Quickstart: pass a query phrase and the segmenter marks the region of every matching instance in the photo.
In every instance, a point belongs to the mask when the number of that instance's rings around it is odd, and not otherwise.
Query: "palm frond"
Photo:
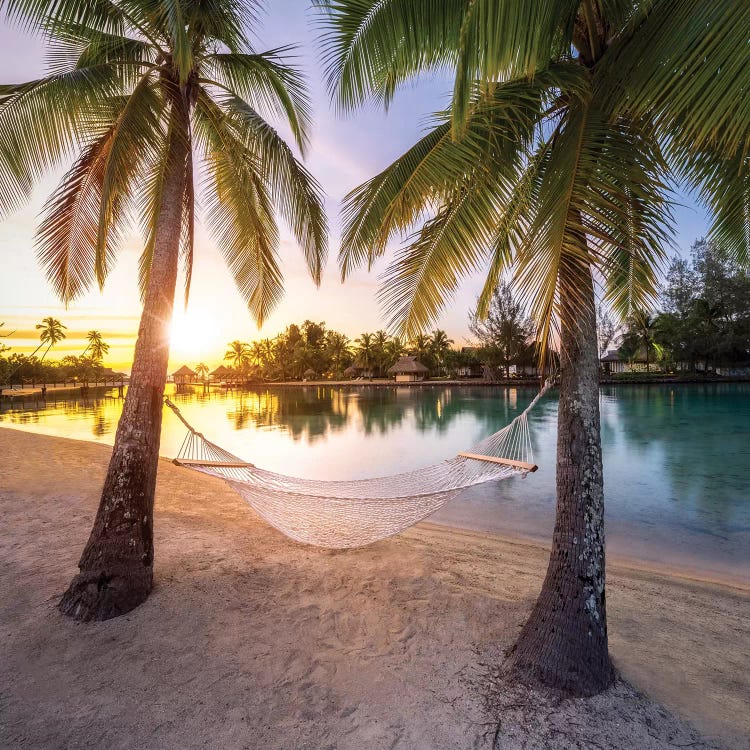
[[[467,0],[315,0],[314,4],[321,9],[323,59],[329,91],[341,110],[351,110],[373,96],[388,104],[398,84],[425,70],[451,66],[455,63],[459,34]]]
[[[673,142],[672,154],[674,161],[680,167],[683,180],[696,191],[701,201],[711,212],[713,219],[710,237],[729,253],[734,260],[744,265],[750,265],[750,157],[744,148],[738,149],[732,157],[728,158],[711,149],[696,149],[692,147],[676,148]]]
[[[99,214],[106,158],[111,145],[113,129],[109,128],[88,146],[62,180],[59,186],[46,203],[44,214],[36,235],[37,255],[47,278],[62,301],[68,304],[89,289],[96,279],[95,272],[98,238]],[[114,204],[111,218],[116,219],[119,204]]]
[[[588,84],[579,65],[551,66],[533,81],[521,80],[492,85],[477,93],[470,120],[459,138],[454,137],[448,113],[439,117],[438,124],[412,148],[381,173],[346,196],[342,211],[344,229],[339,264],[344,277],[353,268],[366,262],[370,264],[385,252],[388,242],[398,234],[403,234],[415,223],[475,176],[489,173],[497,184],[514,180],[519,174],[521,162],[530,153],[535,134],[545,119],[545,102],[552,98],[581,96]]]
[[[163,105],[159,86],[145,75],[126,99],[113,124],[111,143],[106,156],[101,192],[95,269],[98,282],[101,288],[109,271],[112,249],[109,245],[110,233],[115,224],[112,220],[115,205],[121,204],[131,196],[135,176],[140,174],[140,167],[152,152],[154,148],[164,137],[164,129],[162,121]]]
[[[534,3],[523,0],[475,0],[468,4],[461,26],[458,46],[452,107],[452,121],[455,128],[460,131],[469,115],[476,81],[490,82],[511,80],[524,77],[531,79],[552,61],[564,59],[571,45],[574,22],[580,6],[580,0],[538,0]]]
[[[750,67],[748,63],[748,29],[750,25],[750,4],[733,0],[663,0],[657,3],[641,3],[628,28],[615,43],[599,73],[602,89],[611,104],[624,112],[655,118],[663,137],[676,138],[689,148],[711,148],[731,159],[738,149],[750,150]]]
[[[195,112],[196,137],[205,146],[208,188],[205,192],[207,219],[240,293],[245,301],[260,327],[283,295],[283,283],[277,255],[278,233],[268,192],[258,170],[254,155],[228,129],[220,109],[203,90],[199,95]]]
[[[297,160],[289,147],[272,127],[246,102],[236,96],[226,96],[216,99],[211,108],[215,128],[221,130],[223,138],[239,153],[249,153],[250,162],[274,199],[274,203],[281,216],[288,224],[301,246],[311,275],[316,284],[320,283],[322,271],[327,255],[327,225],[321,188],[307,170]]]
[[[28,196],[35,181],[66,157],[72,155],[79,142],[88,140],[102,132],[101,103],[118,95],[121,89],[121,73],[114,65],[101,65],[93,68],[79,69],[18,85],[0,85],[0,215],[6,214]]]
[[[208,76],[220,83],[239,98],[248,102],[253,109],[283,117],[289,125],[300,150],[304,155],[308,143],[312,113],[304,76],[287,62],[292,47],[284,47],[257,54],[217,53],[207,56],[204,61]]]

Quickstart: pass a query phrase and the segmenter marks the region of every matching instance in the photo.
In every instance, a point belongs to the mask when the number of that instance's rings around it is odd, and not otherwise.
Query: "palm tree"
[[[256,366],[260,367],[263,361],[264,355],[264,348],[263,344],[259,341],[253,341],[250,346],[250,355],[253,362]]]
[[[126,232],[129,216],[140,216],[145,243],[138,273],[144,304],[130,381],[97,516],[79,564],[80,571],[61,600],[62,611],[78,619],[107,619],[131,610],[150,594],[153,576],[153,505],[158,459],[162,399],[168,363],[170,326],[180,257],[183,261],[186,294],[192,272],[196,183],[202,187],[206,221],[254,318],[261,324],[279,300],[283,292],[276,213],[289,223],[302,248],[312,277],[318,283],[326,253],[326,225],[320,188],[264,116],[281,117],[304,155],[311,110],[302,77],[287,61],[288,47],[256,53],[249,40],[258,33],[254,1],[206,3],[193,0],[115,0],[39,3],[34,0],[8,0],[3,6],[10,17],[42,32],[52,48],[50,75],[23,84],[3,86],[0,95],[0,213],[17,206],[39,177],[76,154],[73,165],[49,200],[37,236],[39,259],[56,292],[68,304],[94,284],[104,284]],[[199,156],[202,175],[197,175],[195,157]]]
[[[410,343],[409,348],[419,361],[429,367],[432,363],[432,340],[430,336],[419,332],[413,338]]]
[[[674,174],[698,191],[715,216],[714,236],[746,261],[750,172],[746,143],[750,127],[749,2],[690,0],[474,0],[363,0],[317,0],[325,15],[324,50],[330,91],[341,109],[352,109],[372,97],[388,103],[399,85],[425,70],[453,68],[455,75],[451,106],[413,148],[344,199],[344,229],[339,261],[343,277],[362,264],[372,266],[399,236],[406,241],[385,273],[381,298],[393,324],[412,337],[434,320],[463,277],[483,268],[487,277],[478,303],[481,318],[501,277],[509,271],[538,328],[543,351],[554,333],[561,348],[558,420],[557,515],[549,566],[539,597],[508,661],[515,673],[576,694],[594,693],[615,679],[608,648],[605,596],[604,509],[598,393],[594,274],[603,281],[607,301],[620,316],[645,307],[655,292],[657,273],[672,226],[669,185]]]
[[[204,362],[200,362],[195,369],[196,373],[201,379],[201,380],[205,382],[208,376],[209,368]]]
[[[378,376],[382,378],[386,359],[386,347],[390,337],[388,333],[382,329],[375,332],[372,339],[373,357],[378,369]]]
[[[394,336],[387,342],[386,347],[387,362],[388,366],[391,366],[397,362],[406,352],[407,348],[401,338],[397,336]]]
[[[453,340],[449,338],[446,332],[440,329],[435,329],[430,336],[431,341],[430,345],[430,349],[438,368],[439,374],[444,374],[446,356],[450,350],[454,342]]]
[[[104,356],[108,353],[110,348],[108,344],[103,341],[102,334],[96,330],[92,330],[87,333],[88,344],[81,356],[83,356],[90,351],[90,355],[93,361],[100,363]]]
[[[364,332],[355,340],[357,361],[360,367],[364,369],[370,369],[375,361],[375,354],[373,342],[373,334]]]
[[[57,319],[50,316],[43,319],[41,323],[36,325],[35,328],[40,331],[40,344],[31,355],[32,358],[41,347],[47,344],[47,348],[39,361],[43,361],[47,354],[53,346],[66,338],[64,331],[68,328]]]
[[[627,320],[627,329],[620,347],[621,351],[631,352],[633,357],[641,351],[645,353],[646,365],[646,372],[650,372],[650,359],[652,354],[659,354],[660,348],[656,341],[656,337],[659,325],[658,318],[654,318],[642,310],[635,310]]]
[[[235,339],[229,344],[229,348],[224,355],[224,359],[230,361],[235,368],[241,373],[245,371],[251,360],[251,350],[248,344]]]
[[[1,329],[5,327],[5,323],[0,323],[0,334],[0,338],[6,338],[11,336],[15,332],[5,333],[2,332]],[[12,348],[0,342],[0,354],[10,350]]]
[[[350,361],[351,355],[349,338],[344,334],[334,331],[328,331],[326,334],[326,354],[331,364],[331,368],[336,375],[340,376],[343,371],[345,365]]]

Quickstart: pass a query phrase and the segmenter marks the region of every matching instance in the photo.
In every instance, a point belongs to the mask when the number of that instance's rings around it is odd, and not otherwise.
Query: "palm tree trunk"
[[[557,510],[551,555],[541,593],[508,661],[511,670],[524,679],[554,687],[574,695],[590,695],[606,689],[615,677],[608,650],[605,587],[604,505],[597,365],[596,321],[592,278],[588,271],[564,269],[560,273],[561,327],[561,363],[558,420],[557,475]]]
[[[169,332],[176,282],[182,219],[182,200],[187,176],[188,140],[181,132],[186,120],[183,116],[177,127],[173,127],[164,179],[160,211],[155,230],[154,253],[135,350],[132,373],[94,526],[79,563],[80,573],[76,575],[60,602],[61,611],[79,620],[105,620],[128,612],[145,600],[151,591],[153,575],[153,510],[162,417],[162,401],[166,379],[169,351]]]

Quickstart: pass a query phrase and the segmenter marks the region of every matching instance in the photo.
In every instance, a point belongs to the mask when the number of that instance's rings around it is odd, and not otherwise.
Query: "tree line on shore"
[[[86,336],[86,346],[80,355],[69,355],[57,360],[46,358],[54,346],[65,339],[67,327],[54,317],[48,316],[35,326],[39,333],[40,343],[30,355],[12,352],[12,348],[0,340],[0,389],[18,384],[28,383],[63,384],[70,382],[87,385],[116,379],[123,376],[104,365],[103,360],[110,348],[104,340],[101,332],[97,330],[90,330]],[[4,331],[5,325],[0,322],[0,338],[8,339],[13,333]]]
[[[637,309],[625,322],[618,352],[623,360],[644,362],[647,370],[654,366],[667,371],[712,371],[719,367],[746,367],[750,365],[750,273],[719,246],[700,239],[693,244],[690,258],[674,258],[669,266],[661,296],[660,310],[652,312]],[[600,316],[600,342],[604,350],[617,339],[617,328],[606,313]]]
[[[359,375],[385,377],[389,368],[405,355],[415,356],[435,375],[444,375],[455,371],[459,364],[469,359],[471,355],[452,348],[454,343],[443,330],[437,329],[430,334],[421,334],[408,342],[383,330],[364,333],[352,340],[345,334],[327,327],[326,323],[307,320],[300,324],[292,324],[275,337],[249,342],[237,340],[230,342],[224,358],[240,377],[277,381],[302,378],[311,372],[320,377],[338,379],[346,377],[349,368],[354,368]],[[195,368],[199,375],[205,375],[208,368],[202,363]]]

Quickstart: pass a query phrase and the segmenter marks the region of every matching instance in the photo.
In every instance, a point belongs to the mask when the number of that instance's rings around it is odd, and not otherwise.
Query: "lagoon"
[[[618,556],[697,574],[750,581],[750,383],[694,385],[622,385],[601,387],[608,549]],[[244,392],[196,391],[172,396],[190,423],[224,448],[267,469],[310,478],[343,479],[383,475],[418,468],[459,452],[508,423],[535,395],[532,388],[433,385],[426,387],[264,387]],[[554,518],[556,400],[553,392],[530,413],[529,420],[538,472],[530,476],[472,488],[431,518],[436,522],[512,536],[549,539]],[[112,443],[121,405],[115,390],[86,399],[49,395],[46,400],[4,400],[0,406],[0,425],[60,436]],[[166,410],[160,454],[171,458],[177,453],[185,431],[170,410]]]

